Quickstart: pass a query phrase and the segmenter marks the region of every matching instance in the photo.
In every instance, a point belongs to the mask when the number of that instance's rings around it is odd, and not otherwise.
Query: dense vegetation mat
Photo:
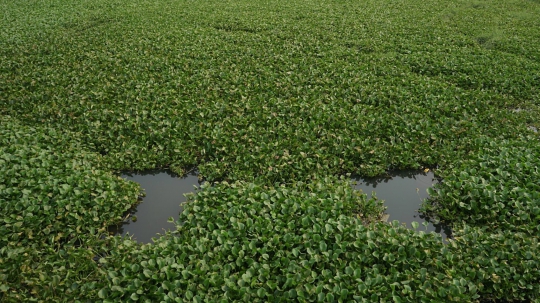
[[[538,113],[540,93],[540,2],[529,0],[493,1],[302,1],[191,1],[185,0],[0,1],[0,180],[0,301],[250,301],[468,302],[491,300],[539,302],[540,268],[537,252],[540,223]],[[117,171],[168,167],[179,173],[194,165],[208,181],[217,182],[195,193],[177,223],[179,229],[149,245],[103,235],[107,226],[120,220],[123,212],[137,202],[139,187],[116,176]],[[423,210],[453,225],[456,238],[446,245],[436,236],[376,222],[383,210],[380,203],[354,191],[341,175],[354,173],[372,177],[394,169],[416,169],[430,167],[444,180],[432,189]]]

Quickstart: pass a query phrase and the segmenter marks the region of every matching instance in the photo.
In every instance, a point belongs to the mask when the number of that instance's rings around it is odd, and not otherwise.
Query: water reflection
[[[179,177],[175,174],[167,170],[155,170],[138,173],[123,173],[122,177],[135,182],[139,183],[144,190],[146,195],[142,200],[142,202],[129,212],[128,217],[125,222],[117,226],[111,226],[108,231],[117,235],[132,235],[135,240],[146,243],[150,243],[152,237],[156,237],[158,233],[163,234],[166,230],[170,230],[174,229],[174,225],[168,222],[168,218],[172,216],[176,222],[182,210],[181,203],[187,201],[183,194],[194,192],[194,186],[199,186],[200,184],[196,173],[191,173],[183,177]],[[132,220],[135,216],[136,220]]]
[[[420,224],[418,230],[440,233],[444,239],[451,237],[451,230],[448,226],[440,224],[433,224],[429,218],[418,212],[419,207],[424,199],[428,198],[427,189],[437,182],[432,172],[416,171],[397,171],[385,177],[371,178],[353,178],[356,183],[355,188],[361,190],[370,196],[374,191],[378,199],[386,201],[383,203],[387,208],[386,212],[389,222],[397,220],[408,227],[412,228],[411,224],[414,220]],[[427,222],[427,230],[421,223]]]

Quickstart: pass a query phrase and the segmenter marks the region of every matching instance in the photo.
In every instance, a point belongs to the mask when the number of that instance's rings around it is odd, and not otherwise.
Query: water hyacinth
[[[440,300],[469,300],[478,296],[470,280],[457,287],[451,282],[457,277],[447,278],[440,274],[449,268],[444,260],[450,253],[436,235],[419,233],[400,227],[380,223],[368,226],[362,218],[377,217],[382,211],[380,201],[369,199],[351,188],[347,181],[329,178],[308,184],[300,182],[287,187],[266,188],[250,183],[223,183],[205,187],[193,196],[180,217],[177,231],[159,239],[155,245],[145,245],[139,251],[130,247],[106,258],[104,268],[116,278],[121,270],[124,277],[138,277],[138,289],[154,289],[152,294],[141,293],[139,299],[152,301],[173,299],[211,301],[221,299],[263,302],[285,299],[304,301],[330,300],[343,301],[356,300],[368,302],[375,298],[403,297],[413,301],[421,299]],[[118,284],[112,277],[102,290],[110,298],[123,299],[136,289],[127,279],[121,278]],[[126,269],[121,261],[124,257],[134,259],[137,265]],[[447,293],[437,292],[439,288],[448,289]],[[439,280],[429,281],[435,276]],[[119,288],[113,285],[126,285]]]
[[[78,249],[77,247],[88,245],[110,224],[119,220],[123,212],[136,202],[140,190],[137,184],[118,178],[104,168],[99,155],[87,151],[81,142],[51,128],[28,127],[9,117],[2,117],[0,121],[0,155],[0,203],[2,207],[0,219],[0,243],[2,290],[7,297],[13,296],[18,299],[23,299],[14,286],[27,287],[29,291],[38,292],[40,282],[52,280],[55,285],[70,275],[91,275],[95,267],[91,261],[93,248]],[[42,295],[53,295],[50,289],[42,290]],[[66,267],[75,267],[74,272],[66,271]],[[45,276],[56,273],[49,277]]]
[[[445,171],[445,180],[430,190],[431,197],[423,207],[428,211],[436,212],[442,219],[463,221],[472,224],[486,226],[496,229],[527,232],[532,236],[538,236],[538,221],[540,217],[540,201],[538,180],[539,176],[539,156],[537,148],[529,142],[521,141],[496,141],[489,139],[485,139],[484,147],[474,156]]]
[[[82,1],[62,0],[17,2],[0,0],[4,17],[0,21],[0,257],[0,301],[158,301],[453,302],[479,302],[490,300],[540,302],[537,251],[539,231],[538,176],[538,101],[540,97],[539,1],[365,1],[355,2],[307,0],[233,1]],[[166,167],[180,175],[194,166],[210,184],[193,194],[172,233],[146,245],[103,234],[108,226],[121,221],[123,212],[137,202],[141,188],[116,176],[120,170],[136,171]],[[444,245],[437,236],[378,221],[384,205],[351,188],[344,175],[378,176],[391,170],[427,168],[441,178],[422,207],[427,214],[453,225],[455,239]]]

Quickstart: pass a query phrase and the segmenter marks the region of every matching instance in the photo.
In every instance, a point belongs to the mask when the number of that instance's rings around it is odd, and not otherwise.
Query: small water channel
[[[387,216],[386,220],[390,222],[394,220],[398,220],[408,228],[412,228],[411,222],[415,221],[419,223],[418,230],[432,232],[440,233],[445,240],[451,236],[451,229],[447,226],[440,224],[434,224],[427,218],[418,212],[419,207],[424,199],[428,198],[427,189],[437,183],[432,172],[416,171],[405,171],[393,172],[388,177],[372,178],[352,178],[356,183],[355,188],[361,190],[370,197],[374,191],[377,198],[385,201],[384,204],[387,208],[385,212]],[[421,224],[427,221],[427,229]]]
[[[120,177],[139,183],[144,190],[146,195],[142,198],[142,202],[126,214],[127,218],[123,223],[117,226],[111,226],[109,230],[112,234],[125,236],[126,235],[133,236],[133,239],[143,243],[152,243],[151,239],[159,234],[164,234],[166,230],[173,230],[175,226],[168,222],[168,218],[173,217],[176,222],[182,210],[181,204],[187,200],[184,194],[194,192],[194,186],[200,186],[197,174],[193,173],[181,177],[167,170],[155,170],[138,173],[124,173]]]
[[[195,188],[201,185],[196,172],[181,177],[167,170],[155,170],[136,173],[125,173],[120,176],[124,178],[139,183],[144,190],[146,194],[141,203],[127,213],[124,223],[110,227],[109,231],[113,234],[122,236],[129,235],[139,242],[151,244],[152,238],[165,233],[165,231],[174,229],[174,225],[167,221],[171,216],[176,221],[182,210],[181,203],[188,201],[184,194],[194,192]],[[374,191],[378,199],[385,201],[387,221],[397,220],[411,229],[411,224],[414,220],[420,224],[418,230],[440,233],[444,240],[451,236],[451,229],[443,224],[434,224],[417,211],[424,199],[428,198],[427,189],[437,182],[432,172],[414,171],[398,171],[385,177],[373,178],[352,178],[356,183],[355,188],[361,190],[370,196]],[[427,221],[427,229],[421,223]]]

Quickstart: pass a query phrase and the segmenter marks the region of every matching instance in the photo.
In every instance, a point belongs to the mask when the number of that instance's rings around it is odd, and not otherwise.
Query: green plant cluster
[[[503,229],[509,231],[523,231],[537,236],[540,229],[540,187],[538,183],[540,179],[540,154],[536,145],[529,142],[501,141],[485,140],[483,147],[476,155],[442,172],[445,177],[443,182],[437,184],[433,189],[429,189],[430,198],[424,206],[426,212],[434,212],[443,220],[451,221],[455,220],[469,223],[473,225],[488,226],[492,229]]]
[[[456,239],[446,246],[437,235],[403,228],[399,222],[368,224],[381,214],[381,202],[353,190],[348,181],[325,178],[307,184],[300,182],[287,186],[265,187],[241,182],[207,185],[190,198],[177,224],[178,228],[175,232],[157,239],[153,245],[136,246],[132,241],[113,237],[108,244],[111,253],[99,260],[105,282],[83,285],[82,292],[95,294],[93,300],[115,301],[180,302],[206,302],[223,301],[264,302],[275,301],[330,302],[472,302],[478,299],[536,300],[540,289],[539,278],[535,269],[540,265],[540,257],[535,252],[540,248],[538,238],[525,233],[501,230],[493,233],[482,228],[465,226],[455,231]]]
[[[449,160],[465,156],[471,147],[471,140],[481,134],[512,136],[525,130],[526,125],[512,122],[504,108],[526,107],[538,97],[537,76],[540,70],[539,62],[512,53],[487,51],[479,47],[469,34],[448,31],[454,23],[422,17],[430,13],[438,16],[447,13],[433,5],[428,12],[417,7],[407,9],[419,19],[414,22],[398,13],[406,3],[395,2],[379,12],[380,3],[356,4],[304,3],[295,8],[280,2],[272,9],[268,4],[239,2],[234,6],[219,2],[193,4],[180,1],[163,2],[157,9],[169,10],[159,17],[146,12],[146,5],[134,9],[123,2],[80,3],[72,8],[56,6],[43,16],[50,25],[40,37],[28,29],[12,33],[22,37],[17,43],[2,45],[3,72],[0,77],[3,112],[24,118],[27,123],[44,123],[79,133],[111,162],[113,169],[146,169],[171,165],[178,173],[187,166],[196,165],[207,179],[252,180],[256,177],[262,182],[309,179],[313,172],[321,170],[333,174],[348,172],[371,176],[378,175],[389,169],[412,168],[445,164]],[[76,18],[75,9],[82,11],[98,10],[101,14],[87,12]],[[76,20],[62,20],[62,11]],[[518,34],[532,38],[529,30]],[[50,24],[52,18],[59,18],[56,24]],[[379,18],[390,20],[381,25]]]
[[[50,279],[55,283],[68,278],[70,274],[66,267],[74,271],[72,275],[89,271],[84,261],[92,261],[92,249],[75,249],[101,233],[110,225],[121,220],[121,215],[136,202],[139,194],[139,186],[116,176],[102,167],[100,156],[87,150],[75,135],[70,136],[51,128],[25,126],[12,117],[0,117],[0,206],[0,287],[3,292],[12,292],[15,296],[19,292],[29,291],[35,293],[34,285]],[[66,251],[72,251],[77,257],[70,256]],[[60,266],[48,264],[49,260]],[[79,256],[82,261],[79,267]]]
[[[495,300],[539,302],[540,266],[538,255],[539,218],[538,185],[538,101],[540,97],[539,1],[521,0],[471,1],[409,0],[326,1],[314,0],[227,1],[151,0],[37,0],[0,2],[0,111],[0,301],[248,301],[469,302]],[[195,165],[207,181],[220,181],[195,193],[178,221],[178,230],[147,245],[104,235],[107,225],[120,221],[123,212],[137,202],[140,188],[115,176],[118,171],[168,167],[179,173]],[[431,167],[442,179],[422,208],[428,213],[453,225],[456,237],[446,246],[437,236],[375,222],[381,215],[382,205],[351,189],[347,181],[335,176],[353,173],[372,177],[393,169],[416,169]]]
[[[540,256],[536,253],[540,249],[538,231],[531,236],[531,232],[500,229],[494,230],[488,227],[472,227],[464,225],[464,227],[454,229],[456,237],[452,242],[450,248],[455,254],[447,257],[447,261],[455,266],[447,272],[451,276],[462,274],[467,276],[480,291],[481,296],[485,301],[538,302],[540,291],[540,277],[537,269],[540,265]]]
[[[448,276],[443,273],[454,264],[442,261],[444,255],[452,254],[435,234],[426,234],[387,224],[366,225],[366,218],[376,218],[381,212],[381,202],[353,190],[348,181],[329,178],[305,184],[300,182],[285,186],[263,188],[252,183],[222,183],[202,189],[186,204],[175,233],[161,238],[153,245],[146,245],[138,251],[127,242],[124,250],[105,258],[102,269],[108,273],[108,285],[100,290],[99,297],[113,301],[134,298],[144,301],[185,302],[239,301],[260,302],[297,300],[303,302],[347,302],[353,300],[358,302],[393,301],[468,301],[478,296],[476,287],[471,281],[460,276]],[[128,268],[118,260],[127,256],[134,265]],[[119,238],[114,245],[121,245]]]

